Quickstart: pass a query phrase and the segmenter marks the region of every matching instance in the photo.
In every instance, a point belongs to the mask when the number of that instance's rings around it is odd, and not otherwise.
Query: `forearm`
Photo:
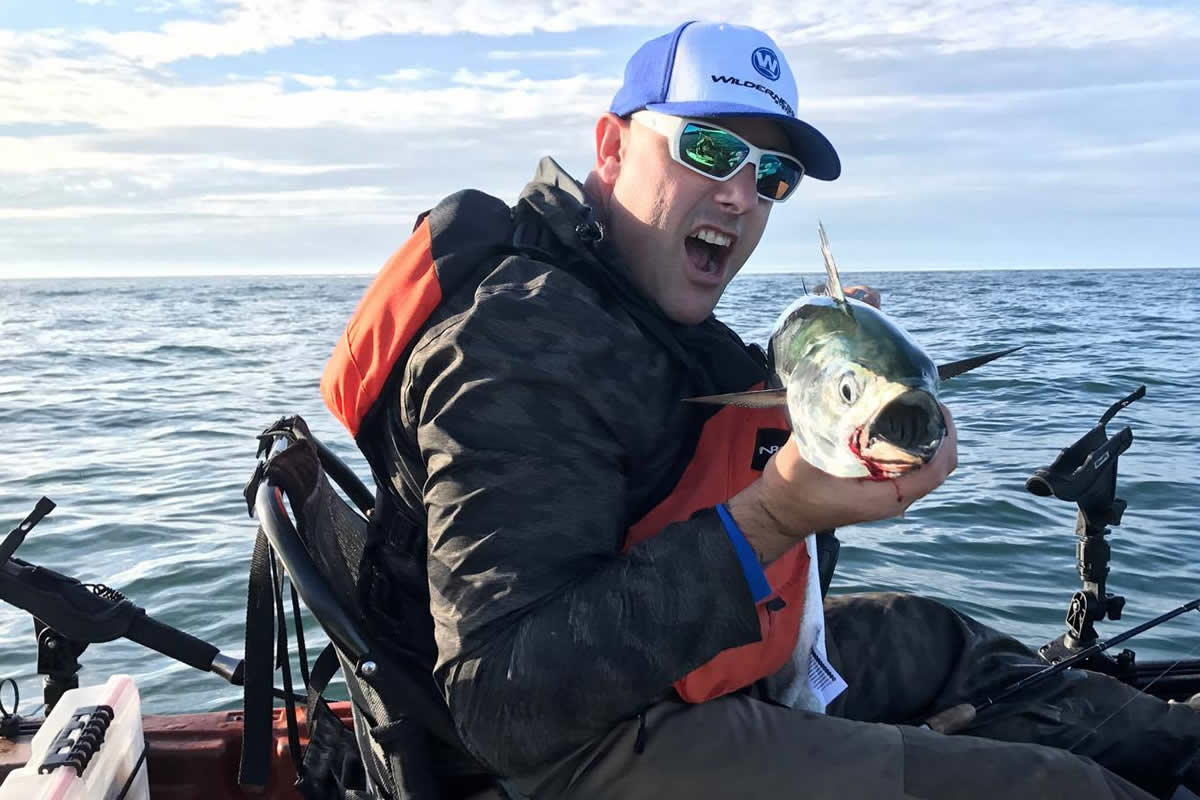
[[[894,517],[902,514],[915,501],[939,486],[957,465],[957,437],[948,409],[941,407],[948,426],[946,439],[931,462],[894,480],[834,477],[805,462],[800,456],[794,440],[790,439],[765,465],[760,478],[728,501],[727,506],[746,539],[764,565],[772,562],[796,542],[811,533]]]
[[[469,746],[493,768],[509,774],[524,772],[602,733],[670,692],[672,683],[723,650],[759,640],[760,628],[753,600],[725,530],[713,511],[705,510],[687,522],[675,524],[624,553],[589,565],[575,580],[514,618],[496,622],[476,637],[477,644],[439,671],[453,716]]]
[[[761,478],[727,501],[726,506],[748,544],[754,551],[761,565],[767,566],[796,544],[798,539],[818,529],[771,501],[770,490]]]

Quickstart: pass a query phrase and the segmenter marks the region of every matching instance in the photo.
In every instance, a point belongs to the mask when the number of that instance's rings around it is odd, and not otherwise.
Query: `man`
[[[804,173],[823,181],[838,178],[841,163],[825,136],[797,118],[795,81],[776,43],[754,28],[695,23],[644,44],[629,63],[624,84],[595,128],[595,166],[582,187],[547,158],[512,213],[502,202],[471,191],[450,197],[427,215],[365,296],[321,383],[327,402],[356,436],[395,507],[395,526],[366,562],[378,585],[416,593],[407,553],[425,567],[435,649],[425,653],[456,726],[470,752],[522,792],[545,797],[780,796],[890,798],[1013,797],[1149,797],[1088,756],[1154,792],[1167,795],[1200,743],[1200,717],[1097,677],[1072,674],[984,717],[966,736],[945,736],[907,724],[1034,671],[1033,656],[1018,644],[934,602],[898,595],[837,597],[821,607],[812,532],[892,517],[941,484],[957,463],[954,427],[932,463],[894,483],[836,479],[805,463],[790,440],[763,464],[754,458],[756,437],[787,426],[774,412],[698,409],[681,398],[749,388],[766,377],[766,361],[711,316],[722,291],[755,250],[774,203],[788,199]],[[384,600],[377,607],[380,618],[409,614]],[[410,621],[388,628],[396,637],[413,635]]]

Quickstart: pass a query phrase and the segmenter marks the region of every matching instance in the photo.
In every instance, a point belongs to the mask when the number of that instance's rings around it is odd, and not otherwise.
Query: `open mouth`
[[[731,249],[737,237],[709,227],[701,227],[689,234],[684,241],[685,256],[694,276],[707,283],[720,283]]]
[[[913,389],[903,393],[884,406],[870,423],[857,429],[851,437],[851,448],[868,469],[871,477],[881,479],[897,477],[931,460],[937,451],[945,435],[945,420],[934,397],[928,391]]]

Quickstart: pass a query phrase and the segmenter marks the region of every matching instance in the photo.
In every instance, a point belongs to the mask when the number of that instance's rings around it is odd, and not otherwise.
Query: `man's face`
[[[644,293],[657,304],[670,319],[685,325],[699,324],[712,312],[728,282],[737,274],[759,242],[773,204],[758,197],[755,186],[755,165],[747,163],[731,178],[721,183],[688,169],[671,158],[666,137],[636,122],[630,122],[623,138],[620,168],[613,187],[609,213],[613,240],[632,270],[633,278]],[[787,151],[787,138],[779,127],[764,119],[724,119],[717,123],[762,148]]]

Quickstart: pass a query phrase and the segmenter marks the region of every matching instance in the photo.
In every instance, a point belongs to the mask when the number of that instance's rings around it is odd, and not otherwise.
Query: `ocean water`
[[[371,278],[356,276],[0,281],[0,535],[16,525],[44,494],[59,504],[22,545],[18,556],[79,578],[116,587],[155,616],[238,656],[242,653],[247,569],[255,531],[241,494],[254,465],[255,435],[283,414],[301,413],[319,436],[366,476],[365,463],[319,399],[319,376],[337,336]],[[1079,584],[1074,563],[1074,504],[1031,496],[1023,487],[1025,478],[1090,428],[1109,405],[1144,384],[1148,394],[1109,423],[1109,434],[1131,425],[1134,442],[1121,459],[1117,494],[1130,503],[1121,526],[1113,530],[1110,589],[1128,598],[1122,621],[1101,623],[1101,635],[1113,634],[1200,595],[1200,457],[1195,424],[1200,406],[1200,271],[1139,271],[858,273],[847,277],[880,288],[884,305],[940,363],[1020,343],[1025,350],[948,383],[944,396],[960,431],[959,467],[944,486],[912,507],[905,518],[844,529],[834,592],[888,589],[922,593],[942,600],[1036,646],[1061,633],[1068,600]],[[83,684],[101,682],[113,671],[135,675],[150,713],[236,708],[240,689],[121,640],[92,646],[81,656]],[[745,275],[735,279],[717,312],[748,340],[763,343],[778,312],[820,275]],[[26,713],[41,700],[30,617],[5,605],[0,608],[0,676],[18,680]],[[1131,641],[1140,659],[1175,658],[1200,652],[1200,617],[1191,613]]]

